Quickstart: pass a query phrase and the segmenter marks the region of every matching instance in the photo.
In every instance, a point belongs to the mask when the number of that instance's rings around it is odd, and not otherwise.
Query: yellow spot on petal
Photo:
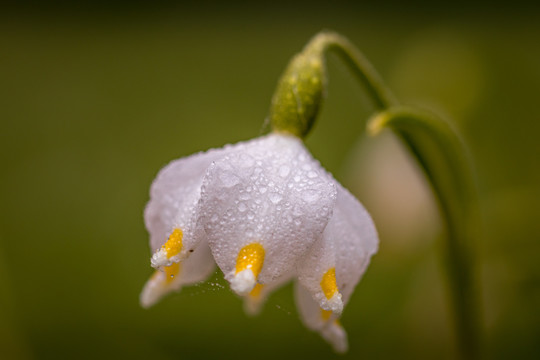
[[[237,258],[236,267],[236,273],[240,272],[247,269],[251,269],[256,279],[259,274],[262,268],[264,262],[265,252],[263,246],[257,243],[253,243],[243,247],[240,251]]]
[[[181,229],[176,227],[169,237],[167,241],[162,247],[166,252],[167,258],[170,258],[178,254],[179,254],[182,249],[182,243],[183,233]]]
[[[338,290],[336,282],[335,272],[335,268],[331,268],[324,274],[320,283],[320,285],[325,295],[328,300],[332,298],[333,296]]]
[[[172,265],[165,267],[164,266],[165,279],[165,283],[168,284],[175,280],[175,277],[179,275],[180,271],[180,263],[173,263]]]
[[[256,299],[260,297],[262,289],[263,289],[264,285],[259,283],[257,283],[254,288],[253,288],[249,294],[250,297]]]
[[[325,321],[329,320],[332,314],[332,311],[321,309],[320,308],[321,312],[321,318]]]

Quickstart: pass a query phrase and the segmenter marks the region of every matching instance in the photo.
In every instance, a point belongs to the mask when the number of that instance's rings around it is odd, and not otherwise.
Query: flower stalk
[[[322,32],[315,36],[300,53],[292,59],[278,83],[271,105],[269,119],[274,132],[293,134],[301,138],[307,136],[317,117],[325,95],[326,78],[325,55],[330,52],[336,54],[347,66],[369,95],[377,112],[368,123],[369,134],[374,135],[386,128],[392,129],[405,144],[422,167],[437,198],[446,226],[447,235],[444,239],[444,260],[456,323],[456,328],[461,358],[470,359],[477,358],[479,350],[479,317],[473,261],[473,245],[478,235],[478,221],[476,189],[466,148],[458,134],[449,124],[432,114],[400,106],[372,66],[355,46],[341,35],[331,32]]]

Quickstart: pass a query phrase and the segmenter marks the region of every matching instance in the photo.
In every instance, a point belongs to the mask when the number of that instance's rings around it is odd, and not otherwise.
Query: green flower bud
[[[301,138],[305,137],[310,130],[317,116],[319,109],[322,104],[325,77],[324,73],[325,71],[322,56],[317,52],[302,52],[292,59],[278,83],[276,91],[273,97],[270,112],[270,122],[274,132],[281,132],[293,134]]]

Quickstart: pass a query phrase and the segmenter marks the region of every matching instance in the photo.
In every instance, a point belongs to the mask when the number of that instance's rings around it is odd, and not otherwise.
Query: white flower
[[[246,312],[256,313],[270,292],[291,279],[296,278],[296,298],[301,316],[307,327],[317,331],[339,351],[347,351],[346,333],[337,320],[378,246],[378,238],[370,216],[356,199],[327,173],[309,153],[298,137],[274,133],[250,141],[200,153],[174,161],[161,170],[151,187],[151,198],[145,210],[145,222],[150,235],[150,243],[153,251],[152,266],[158,269],[145,286],[141,295],[141,304],[149,307],[170,291],[178,291],[183,284],[192,284],[203,280],[209,276],[217,263],[234,291],[246,299]]]

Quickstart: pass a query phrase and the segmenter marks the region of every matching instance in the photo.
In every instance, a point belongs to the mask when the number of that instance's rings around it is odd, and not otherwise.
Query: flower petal
[[[156,270],[144,286],[140,296],[140,302],[143,307],[147,308],[153,305],[166,295],[174,291],[179,292],[182,286],[196,283],[204,280],[215,270],[215,264],[210,249],[204,240],[194,251],[190,257],[180,263],[175,263],[160,270]]]
[[[324,236],[335,239],[336,261],[336,275],[337,283],[342,294],[344,303],[346,304],[353,292],[355,287],[365,272],[371,258],[378,250],[378,235],[374,223],[369,214],[357,199],[345,188],[338,184],[338,197],[335,210],[337,213],[333,218],[331,226],[325,230]]]
[[[325,171],[306,149],[300,139],[291,136],[272,134],[240,145],[235,151],[218,160],[210,167],[204,180],[201,196],[202,221],[215,259],[236,292],[246,295],[257,283],[268,284],[292,270],[297,260],[303,256],[321,235],[331,216],[336,196],[335,186],[327,177]],[[244,255],[259,261],[243,268],[238,266]],[[240,256],[246,247],[253,251]],[[254,244],[259,244],[263,251],[256,250]],[[251,272],[253,276],[248,276],[242,271]],[[255,273],[253,269],[260,269],[260,273]]]
[[[299,282],[311,293],[313,298],[322,309],[340,314],[358,282],[365,271],[371,257],[377,250],[378,240],[375,228],[370,216],[358,201],[344,188],[337,182],[337,200],[333,215],[326,228],[321,239],[314,245],[299,267],[298,274]]]
[[[157,268],[177,262],[189,255],[193,251],[204,236],[203,230],[197,227],[198,209],[197,205],[200,197],[200,190],[206,170],[215,159],[223,156],[233,147],[227,147],[223,149],[213,149],[173,161],[163,168],[159,173],[151,186],[150,199],[145,210],[145,223],[150,235],[150,246],[155,253],[152,259],[152,265]],[[166,248],[162,248],[169,238]]]
[[[339,353],[343,353],[347,351],[348,347],[347,334],[341,325],[338,320],[338,316],[329,311],[321,309],[317,303],[313,299],[311,295],[303,286],[296,282],[295,287],[295,298],[298,310],[301,318],[306,327],[312,330],[319,332],[322,337],[333,346],[334,350]]]

